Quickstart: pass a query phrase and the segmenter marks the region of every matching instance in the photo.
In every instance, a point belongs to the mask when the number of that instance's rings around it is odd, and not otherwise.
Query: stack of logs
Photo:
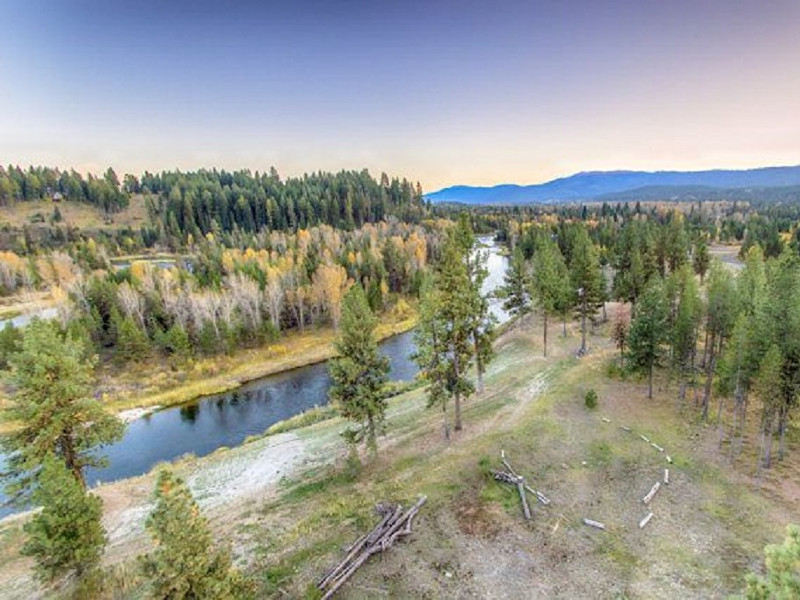
[[[544,505],[548,505],[550,501],[546,496],[530,487],[525,481],[524,477],[518,475],[506,459],[504,450],[501,450],[501,461],[508,471],[491,471],[495,480],[516,486],[522,503],[523,511],[526,520],[531,520],[531,514],[530,509],[525,492],[526,490],[532,494]]]
[[[376,505],[376,512],[383,518],[374,529],[360,538],[347,549],[347,553],[344,559],[330,570],[326,574],[317,584],[318,589],[324,593],[323,600],[331,598],[353,573],[374,554],[384,551],[391,547],[398,538],[410,534],[413,519],[427,500],[427,496],[422,496],[414,506],[404,512],[401,505],[390,505],[380,504]]]

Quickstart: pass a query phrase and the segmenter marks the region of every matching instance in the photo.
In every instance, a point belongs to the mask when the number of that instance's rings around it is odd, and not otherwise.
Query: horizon
[[[771,4],[679,1],[651,6],[624,0],[601,6],[582,1],[565,4],[507,2],[500,10],[475,2],[444,3],[352,1],[335,5],[310,0],[279,7],[248,2],[222,7],[209,2],[141,3],[131,7],[93,0],[53,5],[36,0],[22,4],[6,2],[0,37],[5,55],[17,58],[0,65],[0,89],[6,106],[0,117],[0,164],[56,166],[97,173],[111,165],[119,174],[207,168],[262,171],[274,166],[284,178],[319,171],[362,170],[407,178],[432,191],[454,186],[534,185],[581,172],[738,170],[798,164],[800,80],[788,76],[800,51],[800,6],[787,0]]]

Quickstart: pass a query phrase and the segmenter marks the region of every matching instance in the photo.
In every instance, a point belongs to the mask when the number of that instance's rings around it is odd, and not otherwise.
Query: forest
[[[535,457],[539,476],[572,516],[520,529],[532,541],[577,526],[565,484],[607,488],[649,462],[615,454],[608,437],[595,441],[597,424],[636,415],[688,456],[669,463],[675,486],[727,485],[732,480],[754,498],[770,489],[770,511],[783,515],[783,480],[796,474],[800,378],[800,202],[630,202],[502,207],[429,206],[418,183],[366,172],[317,173],[283,180],[274,172],[208,170],[124,176],[121,183],[111,168],[101,178],[43,167],[0,169],[0,202],[6,210],[27,202],[46,201],[60,214],[73,204],[88,204],[106,219],[100,231],[85,230],[60,218],[19,229],[7,225],[0,260],[0,295],[8,319],[0,334],[6,494],[20,508],[32,501],[44,510],[3,532],[32,563],[37,583],[64,597],[137,597],[133,589],[146,589],[148,597],[277,597],[285,595],[321,597],[326,590],[307,584],[313,570],[334,557],[345,540],[319,526],[323,515],[339,515],[353,534],[374,493],[425,493],[427,508],[445,514],[471,486],[481,489],[455,537],[486,527],[485,544],[516,525],[512,499],[492,477],[488,454],[508,450]],[[85,470],[103,463],[101,449],[118,441],[126,429],[107,393],[109,381],[164,368],[180,385],[209,376],[208,364],[243,361],[246,353],[320,338],[330,335],[328,406],[302,413],[241,447],[269,444],[274,435],[302,435],[320,445],[320,467],[287,477],[257,509],[271,525],[247,521],[253,508],[229,507],[242,530],[227,529],[222,543],[212,533],[226,517],[207,517],[194,470],[236,454],[236,448],[146,474],[155,490],[139,543],[150,549],[135,561],[117,555],[102,524],[107,488],[91,488]],[[726,592],[766,599],[798,588],[795,528],[782,547],[769,545],[767,567],[742,559],[727,571]],[[388,359],[378,352],[377,327],[397,314],[410,315],[418,374],[412,384],[389,390]],[[614,557],[608,580],[626,578],[618,557],[639,543],[621,524],[597,553]],[[508,260],[499,288],[486,292],[488,252],[475,235],[491,236]],[[135,201],[145,207],[146,220],[137,230],[116,227],[113,221]],[[736,550],[743,556],[764,545],[765,530],[750,526]],[[10,318],[36,302],[53,312],[16,328]],[[561,478],[570,463],[601,470],[603,480]],[[710,447],[715,478],[696,465],[706,454],[689,457],[694,443]],[[453,467],[445,477],[419,453],[425,448]],[[564,444],[560,409],[582,433]],[[548,403],[534,410],[524,402],[549,384]],[[499,324],[489,306],[498,300],[511,319]],[[397,589],[402,596],[423,591],[404,579]],[[268,543],[246,537],[244,529],[260,531]],[[721,548],[711,547],[708,560],[725,560]],[[292,516],[301,501],[307,508],[297,523]],[[341,496],[336,506],[324,503],[328,493]],[[418,535],[435,545],[430,531]]]

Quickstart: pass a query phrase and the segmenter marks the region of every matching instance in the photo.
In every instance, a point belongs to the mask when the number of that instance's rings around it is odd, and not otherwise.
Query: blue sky
[[[800,3],[792,0],[748,1],[738,0],[458,2],[436,1],[161,2],[0,0],[0,162],[97,169],[112,165],[120,172],[213,166],[264,170],[273,165],[285,176],[318,169],[367,168],[420,180],[427,191],[453,184],[534,183],[585,169],[690,169],[800,164]]]

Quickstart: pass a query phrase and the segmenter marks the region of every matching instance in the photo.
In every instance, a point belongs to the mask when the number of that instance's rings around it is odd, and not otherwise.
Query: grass
[[[263,597],[305,597],[311,582],[342,557],[342,549],[375,524],[374,504],[380,500],[412,504],[419,493],[429,496],[411,535],[379,559],[367,562],[342,592],[342,597],[484,597],[501,592],[508,597],[725,597],[741,590],[744,573],[760,564],[764,544],[781,540],[786,520],[797,517],[796,506],[787,498],[754,490],[749,479],[721,458],[716,446],[716,429],[701,426],[675,410],[674,389],[659,380],[654,401],[646,400],[643,383],[610,379],[604,373],[614,350],[600,338],[592,338],[593,352],[579,361],[572,356],[575,337],[556,339],[547,360],[540,359],[539,330],[516,328],[497,344],[497,357],[486,376],[486,392],[464,403],[464,430],[445,443],[441,434],[441,412],[427,409],[424,390],[416,389],[389,400],[388,437],[381,439],[378,458],[363,457],[363,466],[355,477],[345,469],[340,419],[317,420],[318,413],[297,417],[295,434],[309,448],[305,466],[287,475],[277,490],[253,504],[222,507],[214,522],[218,530],[236,531],[236,544],[249,572],[258,577]],[[500,468],[501,448],[517,471],[553,501],[547,508],[531,499],[532,521],[523,521],[517,489],[494,481],[487,472]],[[667,465],[663,454],[641,440],[639,432],[666,448],[673,459],[670,481],[646,508],[640,500]],[[595,412],[584,409],[584,394],[590,387],[598,391],[600,402]],[[581,523],[584,516],[607,523],[608,531],[591,530]],[[643,531],[637,523],[650,509],[656,515]],[[620,430],[620,424],[633,428],[632,434]],[[247,446],[228,452],[247,453]]]
[[[40,200],[25,202],[19,202],[6,206],[0,206],[0,225],[9,225],[15,228],[20,228],[24,225],[31,225],[38,214],[44,217],[45,224],[48,224],[56,206],[63,217],[60,226],[70,226],[77,227],[83,230],[102,229],[117,229],[125,227],[137,228],[147,223],[147,216],[144,198],[140,195],[131,197],[129,207],[122,211],[111,216],[111,222],[107,222],[103,211],[87,203],[64,201],[56,204],[50,200]]]

